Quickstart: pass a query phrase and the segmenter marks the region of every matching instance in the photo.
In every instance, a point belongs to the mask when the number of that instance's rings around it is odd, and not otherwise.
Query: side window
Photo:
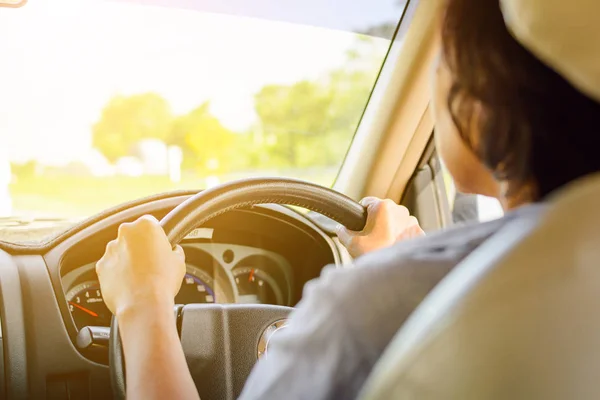
[[[477,221],[483,222],[499,218],[503,216],[504,212],[500,203],[497,199],[479,195],[461,193],[457,191],[450,175],[446,169],[442,166],[442,172],[444,176],[444,182],[446,191],[448,206],[451,211],[451,224]]]
[[[502,217],[504,213],[498,200],[483,196],[459,193],[456,189],[451,176],[442,163],[431,143],[426,151],[420,164],[414,174],[400,203],[406,206],[419,221],[425,232],[433,232],[460,223],[484,222]]]

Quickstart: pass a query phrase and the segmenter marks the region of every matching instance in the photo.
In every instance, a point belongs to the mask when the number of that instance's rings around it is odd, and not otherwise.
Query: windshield
[[[180,189],[203,189],[226,181],[252,176],[289,176],[331,186],[349,147],[405,7],[404,0],[364,0],[353,2],[345,12],[333,1],[287,0],[288,12],[281,11],[277,1],[257,0],[254,8],[246,1],[179,1],[180,7],[165,7],[178,1],[147,0],[151,5],[122,1],[63,0],[54,2],[31,0],[20,9],[0,9],[0,88],[0,216],[24,220],[44,218],[46,223],[63,218],[71,223],[117,204],[153,194]],[[0,225],[14,226],[14,219],[0,219]],[[18,240],[4,235],[0,228],[0,240]]]

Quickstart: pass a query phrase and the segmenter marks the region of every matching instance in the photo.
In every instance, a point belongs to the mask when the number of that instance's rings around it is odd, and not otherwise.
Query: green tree
[[[306,163],[304,156],[304,149],[311,139],[327,132],[328,113],[331,100],[328,92],[318,83],[307,81],[302,81],[289,86],[272,85],[264,87],[255,97],[255,106],[257,114],[260,118],[263,135],[267,138],[266,143],[271,143],[273,159],[276,165],[293,166],[301,166]]]
[[[269,161],[272,166],[286,167],[333,166],[340,164],[352,139],[366,105],[385,53],[378,51],[369,39],[361,38],[347,54],[347,61],[344,67],[330,72],[317,81],[304,81],[291,85],[273,85],[264,87],[255,97],[255,109],[260,121],[260,127],[269,151]]]
[[[141,139],[152,138],[168,141],[173,118],[168,102],[158,94],[152,93],[146,93],[129,96],[117,96],[111,99],[102,111],[100,119],[92,128],[92,134],[93,146],[100,150],[109,160],[114,161],[118,158],[129,154],[132,146]]]
[[[227,172],[236,166],[236,149],[240,149],[237,145],[241,139],[241,135],[232,132],[221,124],[219,120],[210,113],[210,106],[207,102],[183,116],[177,118],[174,122],[170,137],[170,143],[180,146],[184,152],[184,167],[192,167],[201,172]]]

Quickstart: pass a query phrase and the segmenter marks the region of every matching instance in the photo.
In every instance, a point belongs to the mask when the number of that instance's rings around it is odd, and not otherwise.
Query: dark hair
[[[578,91],[561,76],[530,53],[513,38],[505,25],[498,0],[448,0],[442,23],[442,37],[443,57],[453,79],[448,98],[448,106],[454,122],[462,138],[497,179],[509,181],[509,191],[517,193],[524,185],[533,184],[535,200],[539,200],[554,190],[579,177],[600,170],[600,104]]]

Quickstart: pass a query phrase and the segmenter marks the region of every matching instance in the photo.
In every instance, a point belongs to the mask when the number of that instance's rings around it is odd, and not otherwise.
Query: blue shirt
[[[424,298],[451,270],[484,241],[510,221],[525,213],[538,213],[541,207],[533,205],[517,210],[496,221],[461,226],[426,237],[402,242],[390,248],[364,256],[356,260],[354,267],[338,268],[331,266],[325,268],[320,278],[310,282],[305,287],[302,300],[291,314],[288,327],[275,336],[270,344],[268,358],[258,361],[239,399],[246,400],[263,399],[290,400],[352,399],[356,397],[375,364],[403,323]]]

